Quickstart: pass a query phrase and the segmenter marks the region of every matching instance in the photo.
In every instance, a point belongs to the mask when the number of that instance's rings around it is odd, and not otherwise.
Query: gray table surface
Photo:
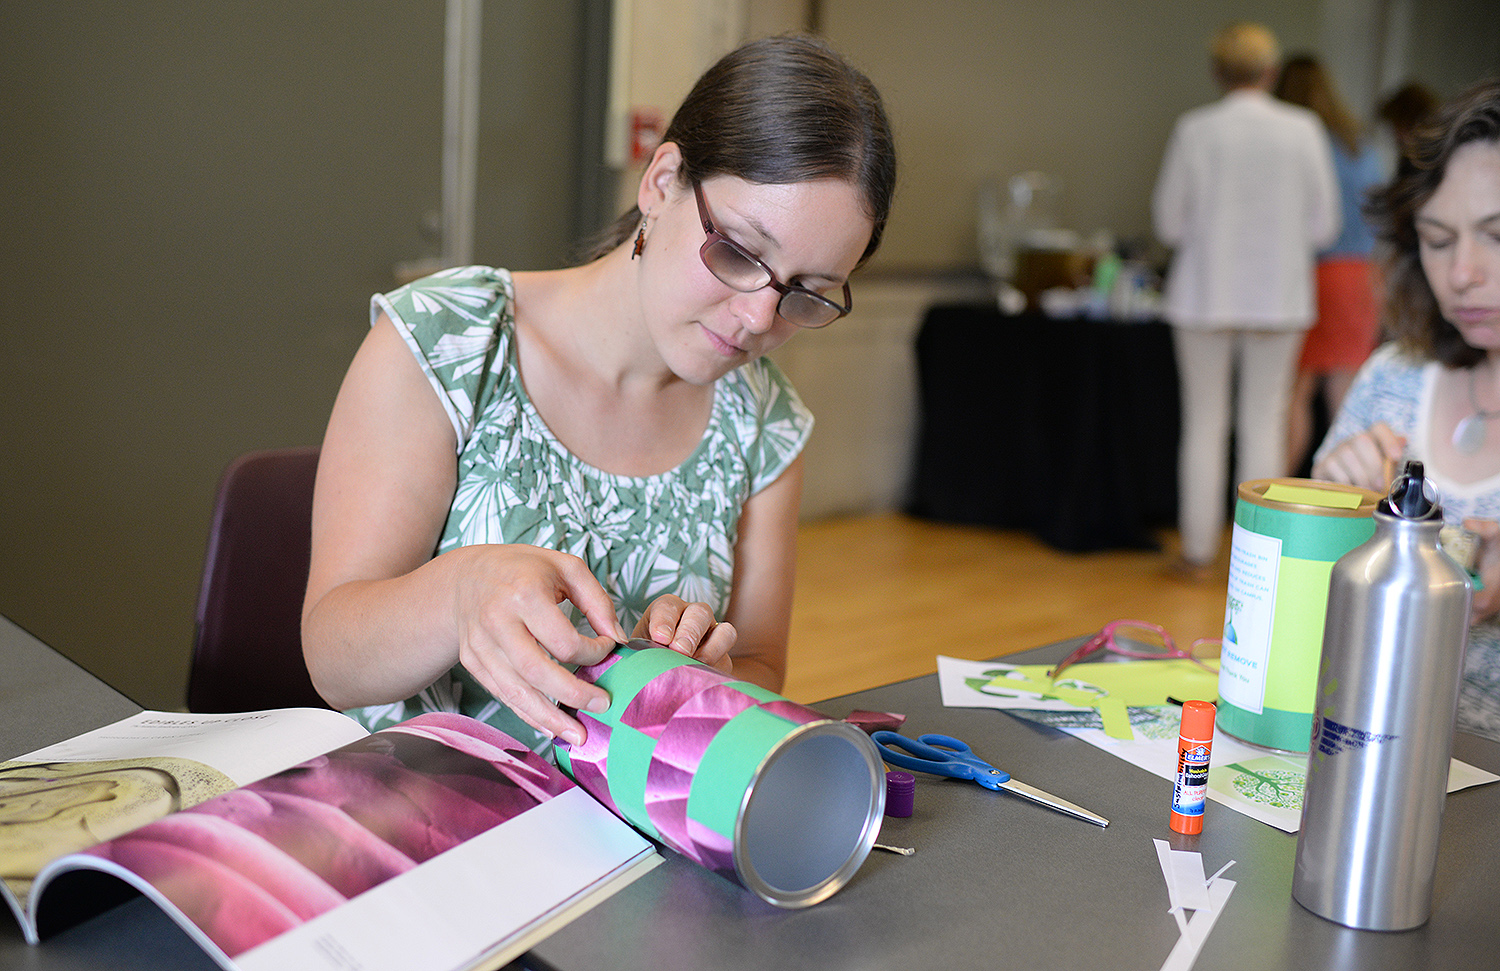
[[[1200,837],[1178,837],[1167,828],[1170,784],[1072,737],[993,710],[943,708],[935,674],[826,701],[815,707],[836,718],[856,709],[902,712],[909,735],[933,732],[955,735],[1016,777],[1110,818],[1103,830],[1013,797],[964,783],[919,775],[913,817],[884,820],[881,842],[916,848],[913,857],[874,852],[846,887],[825,903],[800,911],[781,911],[669,851],[662,865],[543,942],[525,960],[534,969],[880,969],[1159,969],[1179,937],[1152,839],[1201,852],[1209,874],[1231,860],[1235,889],[1193,967],[1198,970],[1257,968],[1383,969],[1495,967],[1500,948],[1500,783],[1451,794],[1445,813],[1432,920],[1414,932],[1384,933],[1349,930],[1312,915],[1289,897],[1296,838],[1210,801]],[[0,757],[11,757],[131,714],[139,707],[0,617]],[[70,969],[101,968],[201,969],[215,967],[157,908],[138,899],[31,949],[11,920],[0,918],[0,968]],[[1455,756],[1500,772],[1500,744],[1460,733]],[[1019,656],[1033,662],[1060,657],[1071,642]]]

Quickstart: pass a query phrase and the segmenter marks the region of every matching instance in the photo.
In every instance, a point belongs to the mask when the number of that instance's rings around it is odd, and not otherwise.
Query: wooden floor
[[[1223,625],[1229,544],[1227,534],[1213,582],[1194,586],[1163,576],[1162,569],[1176,549],[1175,531],[1161,533],[1162,552],[1118,551],[1084,554],[1061,553],[1024,533],[937,524],[895,514],[811,521],[801,526],[786,696],[802,704],[936,671],[937,654],[976,659],[994,657],[1089,633],[1111,620],[1127,618],[1161,623],[1184,647],[1196,637],[1218,637]]]

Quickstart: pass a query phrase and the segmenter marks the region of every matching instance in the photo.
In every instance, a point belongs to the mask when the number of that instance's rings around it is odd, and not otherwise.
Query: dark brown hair
[[[1384,327],[1408,350],[1451,367],[1471,367],[1483,359],[1486,353],[1466,343],[1457,328],[1442,316],[1420,262],[1419,239],[1415,224],[1416,215],[1437,190],[1456,149],[1473,141],[1500,144],[1500,80],[1491,80],[1476,86],[1444,106],[1415,129],[1392,183],[1373,194],[1365,211],[1386,250],[1384,264],[1386,295]]]
[[[682,176],[690,184],[723,174],[760,184],[787,184],[826,178],[842,179],[860,189],[875,228],[859,263],[863,264],[879,247],[895,188],[896,160],[892,134],[880,95],[870,80],[819,39],[800,35],[783,35],[747,43],[724,56],[697,81],[663,134],[663,141],[676,143],[682,155]],[[631,238],[643,217],[634,207],[599,235],[587,253],[590,259],[598,258]]]
[[[1330,133],[1352,154],[1358,153],[1362,127],[1338,94],[1327,72],[1315,57],[1305,54],[1299,54],[1288,58],[1283,65],[1274,90],[1277,98],[1308,109],[1317,114]]]
[[[1412,131],[1439,107],[1440,102],[1437,96],[1421,83],[1409,82],[1391,94],[1378,106],[1378,116],[1390,125],[1403,151]]]

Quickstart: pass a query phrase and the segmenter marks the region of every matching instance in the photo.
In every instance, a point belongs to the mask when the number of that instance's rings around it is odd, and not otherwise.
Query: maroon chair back
[[[250,452],[234,460],[225,471],[216,498],[196,616],[195,639],[187,693],[188,709],[193,712],[228,712],[290,707],[328,707],[313,687],[301,653],[300,620],[309,568],[312,496],[319,451],[316,446]]]

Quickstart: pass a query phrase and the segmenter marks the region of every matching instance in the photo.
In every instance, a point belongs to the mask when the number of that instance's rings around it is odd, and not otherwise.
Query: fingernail
[[[606,696],[601,697],[595,697],[588,702],[586,709],[593,713],[602,713],[608,710],[610,706],[610,699]]]
[[[563,736],[570,745],[579,746],[584,745],[585,735],[580,731],[570,729],[563,733]]]

